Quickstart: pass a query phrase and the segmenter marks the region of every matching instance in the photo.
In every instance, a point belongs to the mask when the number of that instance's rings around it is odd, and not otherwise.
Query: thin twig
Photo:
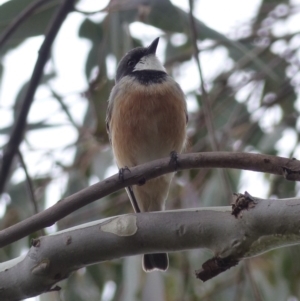
[[[190,10],[190,17],[192,36],[192,40],[194,51],[194,56],[198,70],[200,78],[201,85],[200,85],[202,97],[203,101],[202,102],[204,111],[205,121],[208,132],[210,138],[212,150],[214,151],[218,151],[219,149],[218,143],[215,134],[214,126],[212,118],[212,114],[211,109],[209,103],[209,96],[206,90],[201,66],[198,54],[200,53],[197,44],[197,31],[195,21],[193,14],[193,0],[189,0]]]
[[[59,220],[73,212],[120,189],[149,180],[167,173],[174,172],[174,167],[170,162],[170,157],[157,160],[131,168],[129,172],[124,174],[124,179],[120,180],[119,173],[82,190],[58,202],[51,207],[10,227],[0,231],[0,248],[26,236],[38,230],[52,225]],[[183,170],[195,168],[228,168],[254,171],[280,175],[289,180],[300,181],[300,161],[295,159],[291,159],[267,155],[248,153],[214,152],[203,153],[185,154],[178,155],[177,163],[177,170]]]
[[[65,0],[61,5],[57,12],[54,16],[46,33],[45,39],[39,51],[39,55],[33,71],[31,79],[22,103],[22,107],[14,125],[8,144],[5,146],[0,168],[0,194],[3,192],[10,170],[13,159],[18,150],[24,135],[26,127],[27,116],[33,100],[35,92],[38,86],[43,73],[44,66],[48,60],[50,54],[50,50],[54,40],[62,24],[69,12],[73,10],[75,0]]]
[[[94,11],[88,12],[83,11],[76,8],[75,9],[74,11],[82,14],[87,16],[94,15],[96,14],[105,12],[104,9]]]
[[[66,105],[62,99],[62,97],[49,86],[48,86],[52,94],[56,99],[59,103],[63,111],[64,111],[72,125],[78,130],[80,129],[79,125],[76,123],[69,110],[67,105]]]
[[[28,5],[20,14],[16,16],[12,22],[5,28],[3,32],[0,36],[0,49],[4,45],[9,38],[25,20],[30,17],[35,10],[41,6],[45,5],[48,2],[54,0],[38,0]]]
[[[234,301],[241,301],[242,299],[245,287],[244,270],[243,265],[241,268],[241,265],[237,272],[236,277],[236,284]]]
[[[22,167],[25,173],[26,179],[26,183],[29,195],[29,197],[33,206],[34,213],[36,214],[39,212],[38,207],[35,196],[34,191],[33,184],[30,176],[28,172],[27,167],[23,158],[23,156],[19,149],[17,152],[17,153]]]
[[[26,165],[22,154],[20,150],[18,150],[17,153],[22,167],[25,173],[26,179],[26,185],[29,196],[29,198],[33,206],[34,214],[36,214],[39,212],[37,203],[34,192],[33,184]],[[40,229],[37,234],[38,236],[42,236],[46,234],[44,230],[45,229]]]
[[[245,265],[246,273],[249,279],[251,287],[252,287],[254,297],[256,301],[263,301],[261,294],[254,279],[253,278],[249,263],[249,261],[245,261]]]
[[[194,15],[193,14],[193,0],[189,0],[190,11],[189,11],[191,27],[193,48],[194,48],[194,57],[196,61],[196,65],[197,65],[200,78],[201,85],[200,85],[202,97],[203,101],[202,102],[204,113],[204,118],[208,133],[212,150],[215,151],[219,151],[220,149],[218,142],[216,138],[214,125],[213,120],[213,116],[210,104],[209,96],[206,89],[200,61],[199,56],[200,51],[199,51],[197,43],[197,32]],[[227,192],[228,197],[231,195],[232,191],[230,182],[227,174],[223,170],[219,171],[221,180],[224,184],[224,188]]]

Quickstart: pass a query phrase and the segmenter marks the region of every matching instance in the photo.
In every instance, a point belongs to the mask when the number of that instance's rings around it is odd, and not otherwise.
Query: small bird
[[[187,108],[184,94],[182,90],[172,77],[167,74],[164,67],[156,56],[156,50],[160,38],[156,38],[147,48],[140,47],[130,50],[119,62],[114,86],[109,97],[106,121],[107,130],[113,150],[114,157],[118,167],[122,170],[157,159],[166,157],[173,153],[181,153],[185,146],[186,140]],[[148,181],[142,185],[134,185],[126,188],[135,212],[147,212],[164,210],[164,208],[173,174],[170,173]],[[144,271],[164,270],[168,268],[168,257],[166,253],[157,253],[155,254],[145,254],[143,258],[143,267]]]

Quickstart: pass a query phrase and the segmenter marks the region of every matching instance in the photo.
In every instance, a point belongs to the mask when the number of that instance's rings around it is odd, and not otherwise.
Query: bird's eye
[[[127,64],[128,66],[132,67],[136,64],[135,63],[133,60],[129,60]]]

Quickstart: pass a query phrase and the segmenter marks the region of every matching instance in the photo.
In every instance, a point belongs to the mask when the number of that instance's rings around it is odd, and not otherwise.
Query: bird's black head
[[[161,63],[155,55],[157,46],[160,38],[156,38],[150,45],[150,46],[145,48],[141,47],[135,48],[129,51],[121,60],[118,65],[116,77],[116,82],[120,81],[124,76],[132,74],[135,72],[150,70],[155,71],[165,72],[165,69]]]

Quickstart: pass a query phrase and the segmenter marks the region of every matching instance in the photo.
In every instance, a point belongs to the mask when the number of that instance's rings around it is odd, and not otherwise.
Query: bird
[[[180,153],[184,150],[187,139],[186,127],[188,120],[187,107],[184,93],[179,85],[166,71],[163,65],[157,57],[156,52],[159,41],[159,36],[147,47],[138,47],[131,50],[121,59],[117,67],[115,82],[109,97],[106,118],[106,127],[116,163],[120,171],[157,159]],[[158,211],[164,210],[166,200],[174,173],[170,173],[147,181],[142,185],[134,185],[126,188],[130,200],[136,213]],[[147,272],[155,270],[166,271],[169,264],[168,255],[164,253],[152,253],[143,255],[143,269]]]

